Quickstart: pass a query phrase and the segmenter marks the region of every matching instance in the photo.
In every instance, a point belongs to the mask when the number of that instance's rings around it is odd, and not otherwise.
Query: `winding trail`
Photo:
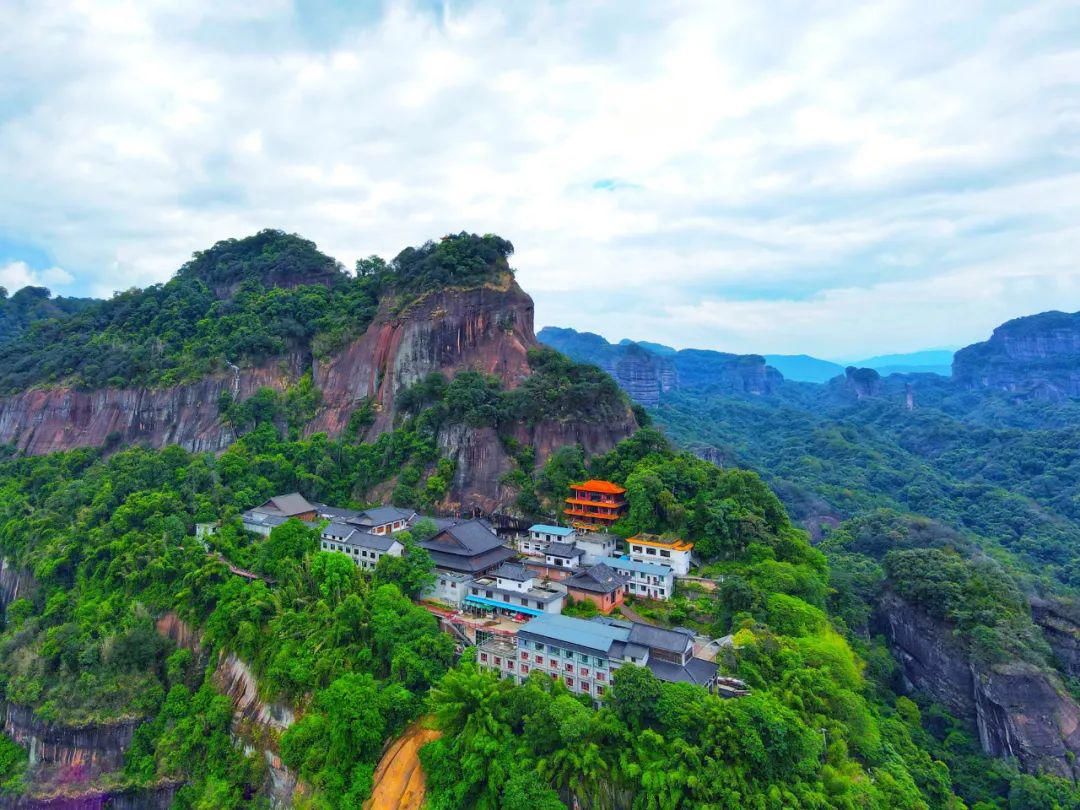
[[[403,735],[386,750],[374,773],[374,787],[370,797],[363,806],[363,810],[420,810],[425,800],[425,777],[417,753],[422,746],[442,736],[439,731],[423,727],[421,720],[408,727]]]

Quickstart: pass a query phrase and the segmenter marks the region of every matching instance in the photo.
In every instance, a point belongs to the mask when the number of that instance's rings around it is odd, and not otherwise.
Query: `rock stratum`
[[[383,302],[374,320],[361,336],[328,359],[310,359],[297,351],[257,366],[212,375],[189,384],[160,388],[134,387],[84,391],[66,387],[33,389],[0,399],[0,442],[34,455],[78,448],[142,444],[157,448],[175,444],[191,451],[220,452],[237,439],[233,428],[220,414],[218,403],[223,393],[241,401],[265,387],[283,391],[308,371],[321,394],[321,406],[304,433],[324,432],[333,437],[341,434],[355,409],[369,402],[377,414],[365,437],[371,439],[393,427],[399,393],[433,371],[450,377],[467,369],[497,376],[508,389],[517,386],[530,372],[527,352],[539,346],[533,331],[533,301],[508,275],[502,282],[463,290],[450,289],[428,294],[398,313],[391,298]],[[449,506],[496,509],[512,497],[498,481],[513,465],[494,431],[463,431],[449,428],[439,438],[440,447],[458,463]],[[560,445],[579,443],[590,453],[606,451],[637,427],[629,407],[621,419],[598,426],[556,421],[514,427],[516,439],[536,446],[539,465]]]
[[[1080,752],[1080,708],[1055,676],[1030,664],[1019,662],[991,666],[972,660],[951,629],[893,593],[885,593],[879,605],[878,620],[902,669],[903,679],[907,689],[923,691],[955,715],[975,725],[983,751],[994,757],[1014,759],[1029,773],[1048,773],[1075,781],[1080,774],[1077,756]]]
[[[1080,397],[1080,314],[1052,311],[1008,321],[995,329],[989,340],[966,347],[955,354],[953,364],[953,380],[971,389],[985,388],[998,390],[1030,398],[1057,401],[1072,397]]]
[[[578,361],[594,364],[611,374],[633,400],[647,407],[656,407],[666,393],[679,390],[760,395],[773,393],[783,382],[783,376],[759,355],[738,355],[708,350],[690,349],[676,351],[656,344],[637,343],[628,341],[613,345],[599,335],[559,327],[545,327],[538,336],[541,342]]]

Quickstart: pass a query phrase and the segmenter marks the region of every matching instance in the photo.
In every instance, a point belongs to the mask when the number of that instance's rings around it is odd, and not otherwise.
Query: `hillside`
[[[1049,515],[1050,482],[1032,475],[1031,461],[1059,442],[1058,468],[1068,462],[1069,407],[960,388],[937,377],[885,377],[854,368],[825,385],[787,382],[760,357],[608,342],[592,334],[542,333],[568,346],[567,357],[536,342],[531,300],[514,280],[507,240],[461,233],[346,270],[300,237],[268,231],[198,252],[171,281],[35,325],[0,351],[0,433],[9,445],[0,463],[0,606],[0,672],[6,736],[0,737],[0,799],[44,807],[60,791],[78,801],[167,808],[359,807],[368,796],[386,744],[424,718],[435,730],[418,754],[434,810],[677,807],[909,808],[915,810],[1076,804],[1079,709],[1069,689],[1080,674],[1080,613],[1071,603],[1073,538],[1065,520]],[[550,522],[573,482],[596,477],[624,487],[628,508],[613,530],[694,541],[697,580],[680,582],[671,601],[635,600],[633,609],[662,626],[686,626],[717,652],[717,667],[750,691],[727,701],[693,683],[668,682],[631,663],[616,669],[600,706],[538,670],[518,683],[483,672],[417,600],[436,579],[430,556],[417,542],[438,529],[422,520],[398,536],[406,551],[366,570],[338,551],[320,551],[317,529],[290,519],[263,536],[243,530],[239,515],[274,495],[294,491],[335,508],[387,502],[431,513],[502,509]],[[696,454],[675,449],[617,384],[639,398],[656,396],[653,417]],[[912,503],[965,530],[877,508]],[[817,549],[787,512],[815,527],[834,526]],[[1002,495],[977,480],[992,473],[1017,489]],[[116,361],[103,378],[103,351]]]
[[[503,389],[516,389],[531,377],[533,357],[556,389],[564,372],[545,362],[533,335],[533,303],[514,281],[508,262],[513,246],[499,237],[459,234],[403,251],[390,263],[375,256],[361,261],[352,275],[306,240],[272,230],[245,239],[224,241],[196,255],[167,283],[123,293],[66,319],[43,322],[0,348],[0,384],[9,394],[0,398],[0,442],[37,455],[79,447],[176,444],[193,451],[221,451],[250,428],[242,403],[261,402],[278,411],[278,423],[300,435],[340,436],[352,426],[370,441],[392,429],[399,416],[397,399],[401,391],[435,373],[451,377],[468,370],[492,376]],[[500,482],[516,465],[502,436],[537,447],[536,465],[563,443],[580,443],[590,452],[603,452],[634,429],[634,418],[617,389],[589,392],[593,413],[570,397],[538,399],[536,406],[469,432],[447,424],[437,442],[457,466],[449,501],[492,509],[517,497]]]
[[[21,335],[38,322],[67,316],[78,313],[99,303],[97,300],[88,298],[54,297],[48,289],[41,287],[25,287],[9,296],[7,290],[0,286],[0,342],[6,341]]]
[[[737,355],[711,351],[691,349],[676,351],[661,346],[659,352],[649,348],[650,344],[627,342],[612,344],[599,335],[554,327],[545,327],[538,336],[539,341],[580,362],[593,363],[612,375],[634,400],[646,406],[656,406],[668,392],[687,390],[758,394],[770,392],[782,383],[783,377],[759,355]]]

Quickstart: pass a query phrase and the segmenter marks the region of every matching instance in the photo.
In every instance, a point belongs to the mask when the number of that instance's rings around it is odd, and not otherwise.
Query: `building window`
[[[480,652],[480,659],[483,663],[488,661],[488,654],[484,652]]]
[[[507,669],[511,671],[515,670],[515,662],[508,659],[507,664]]]
[[[642,546],[632,546],[632,550],[634,553],[638,553],[640,554],[642,550]]]
[[[523,664],[520,669],[521,673],[526,675],[529,671],[529,666],[525,664]]]
[[[595,674],[595,679],[599,682],[601,682],[605,680],[605,673],[598,671]]]
[[[580,668],[579,669],[579,675],[585,677],[589,676],[589,672],[588,668],[582,667]]]
[[[502,662],[501,658],[497,656],[495,657],[494,658],[494,664],[497,666],[501,666]],[[632,659],[630,660],[634,660],[636,659]]]
[[[588,663],[589,659],[589,656],[585,654],[579,654],[579,661],[582,663]]]
[[[565,658],[572,659],[573,657],[573,651],[569,650],[564,650],[563,654]]]
[[[599,695],[603,695],[605,690],[603,686],[598,685],[596,689],[596,693]]]
[[[554,659],[550,659],[550,667],[555,668],[559,667],[558,666],[558,661]]]
[[[582,682],[581,685],[581,689],[586,692],[590,692],[590,685],[586,682]]]
[[[574,668],[572,663],[567,663],[564,668],[566,671],[572,673]]]
[[[660,550],[660,556],[670,558],[671,554],[670,555],[670,551],[661,549],[663,550]]]
[[[534,642],[534,649],[539,651],[543,651],[544,647],[543,643],[538,642]]]
[[[566,676],[565,681],[565,682],[568,687],[573,688],[574,684],[574,682],[573,678],[567,677]]]
[[[656,549],[652,547],[648,547],[646,551],[648,555],[656,556],[657,552],[657,550]]]
[[[529,656],[528,652],[527,652],[522,651],[520,656],[522,661],[526,661],[529,660]]]

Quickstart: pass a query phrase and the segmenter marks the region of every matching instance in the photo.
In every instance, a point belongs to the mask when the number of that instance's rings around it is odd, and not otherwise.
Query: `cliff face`
[[[968,388],[990,388],[1038,399],[1058,400],[1068,397],[1080,397],[1080,313],[1048,312],[1010,321],[998,327],[988,341],[969,346],[956,353],[953,363],[953,379]]]
[[[533,301],[508,275],[503,283],[467,290],[448,290],[425,296],[398,314],[390,301],[384,301],[374,321],[362,336],[328,359],[310,361],[296,353],[256,367],[210,376],[195,383],[160,389],[139,388],[80,391],[65,388],[33,390],[0,399],[0,443],[9,443],[32,455],[80,447],[142,443],[155,447],[177,444],[191,451],[223,451],[236,437],[231,427],[222,421],[217,402],[224,392],[241,401],[265,386],[282,391],[310,368],[313,381],[323,396],[320,410],[304,432],[340,435],[356,407],[368,400],[378,414],[367,434],[368,440],[392,428],[400,391],[434,371],[450,376],[467,369],[498,376],[507,387],[515,387],[529,372],[527,352],[538,346],[533,331]],[[511,496],[497,482],[512,464],[493,432],[451,430],[439,438],[444,450],[459,462],[451,502],[492,510]],[[604,452],[636,428],[629,409],[621,422],[600,427],[565,424],[539,425],[519,438],[537,446],[538,464],[555,448],[578,440],[591,452]]]
[[[77,784],[89,781],[102,774],[122,768],[124,754],[131,742],[134,731],[140,721],[136,720],[105,724],[76,727],[38,721],[29,707],[9,704],[4,707],[3,731],[14,741],[29,750],[31,767],[40,774],[45,770],[57,773],[64,782]]]
[[[219,451],[236,439],[231,427],[221,421],[217,400],[223,392],[237,399],[249,397],[262,387],[281,389],[303,373],[301,357],[291,356],[271,365],[211,376],[191,384],[161,389],[136,388],[83,391],[64,388],[25,391],[11,397],[0,397],[0,443],[9,443],[28,453],[37,455],[80,447],[102,446],[111,441],[121,444],[143,443],[156,447],[176,444],[193,451]]]
[[[309,427],[309,432],[341,433],[354,409],[364,400],[372,400],[378,415],[368,435],[375,436],[391,427],[396,410],[396,394],[433,371],[452,376],[461,370],[476,370],[499,377],[507,387],[515,387],[529,372],[526,353],[537,345],[533,330],[533,302],[513,280],[500,288],[486,287],[464,291],[448,291],[428,295],[399,315],[393,314],[390,302],[384,301],[374,321],[362,337],[325,362],[314,362],[313,377],[326,406]]]
[[[1075,755],[1080,754],[1080,708],[1059,683],[1045,672],[1029,664],[1019,663],[991,667],[972,661],[956,640],[950,628],[933,619],[894,594],[888,593],[879,604],[878,621],[885,631],[909,689],[924,691],[954,714],[975,724],[983,751],[993,756],[1015,758],[1024,770],[1032,773],[1045,772],[1074,780],[1080,775]]]
[[[644,344],[627,341],[614,345],[598,335],[563,328],[547,327],[539,334],[540,341],[578,361],[591,363],[610,373],[633,400],[647,407],[656,407],[668,391],[690,390],[759,395],[773,393],[783,382],[783,376],[757,355],[737,355],[705,350],[691,349],[676,351],[653,344]]]

